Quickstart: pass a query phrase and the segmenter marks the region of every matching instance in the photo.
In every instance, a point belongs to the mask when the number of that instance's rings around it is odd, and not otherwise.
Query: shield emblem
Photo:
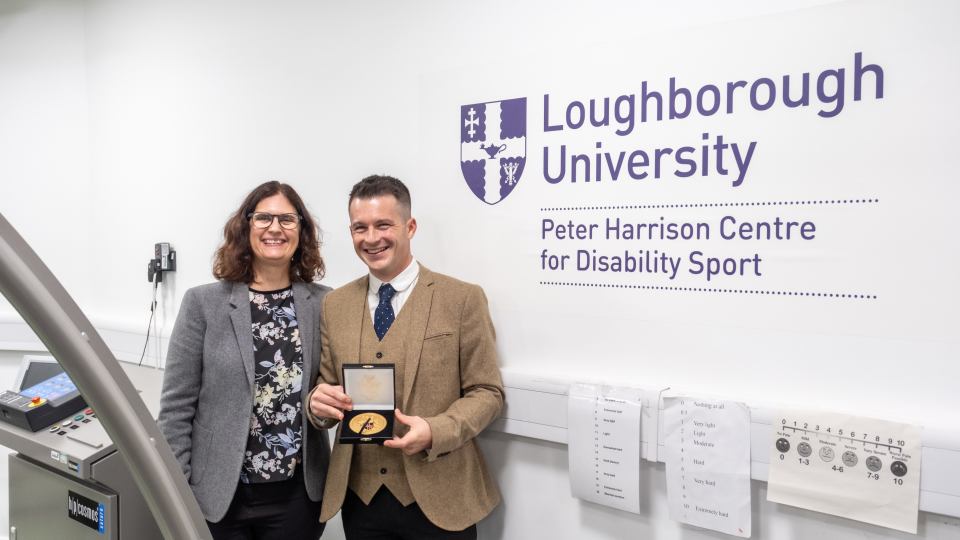
[[[524,170],[526,149],[526,97],[506,100],[465,105],[461,107],[461,168],[465,181],[476,197],[488,204],[496,204],[506,198],[518,183]]]

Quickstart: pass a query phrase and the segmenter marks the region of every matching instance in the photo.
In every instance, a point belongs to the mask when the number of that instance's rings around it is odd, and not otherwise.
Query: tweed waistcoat
[[[365,504],[369,504],[381,485],[385,485],[397,500],[406,506],[416,501],[405,476],[402,451],[373,444],[358,444],[354,446],[348,485]],[[369,313],[369,309],[365,309],[361,333],[360,354],[359,362],[376,364],[391,363],[395,365],[395,388],[397,392],[397,407],[403,410],[399,393],[403,386],[405,347],[409,325],[407,313],[402,308],[382,340],[377,338]],[[400,435],[402,426],[395,421],[394,432]]]

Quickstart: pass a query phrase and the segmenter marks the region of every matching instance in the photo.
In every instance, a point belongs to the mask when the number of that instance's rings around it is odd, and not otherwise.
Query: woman
[[[321,301],[329,288],[312,282],[325,274],[320,252],[317,226],[297,193],[289,185],[268,181],[252,191],[224,227],[224,242],[216,252],[213,273],[219,281],[186,291],[171,337],[161,397],[159,425],[185,473],[215,539],[257,539],[316,540],[324,529],[318,518],[329,453],[328,442],[323,433],[307,427],[301,397],[318,371],[320,352],[319,319]]]

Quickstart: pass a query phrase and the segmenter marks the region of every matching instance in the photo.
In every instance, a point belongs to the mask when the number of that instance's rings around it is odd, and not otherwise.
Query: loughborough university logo
[[[481,200],[491,205],[496,204],[506,198],[518,183],[524,170],[526,147],[526,97],[507,100],[465,105],[461,107],[460,121],[461,139],[461,168],[465,181],[473,193]]]

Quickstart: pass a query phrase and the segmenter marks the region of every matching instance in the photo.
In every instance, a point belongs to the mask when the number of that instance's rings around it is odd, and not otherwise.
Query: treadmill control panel
[[[83,409],[87,405],[73,382],[66,373],[62,372],[39,383],[18,392],[5,390],[0,396],[0,420],[34,432],[46,428],[51,422],[62,419]]]

